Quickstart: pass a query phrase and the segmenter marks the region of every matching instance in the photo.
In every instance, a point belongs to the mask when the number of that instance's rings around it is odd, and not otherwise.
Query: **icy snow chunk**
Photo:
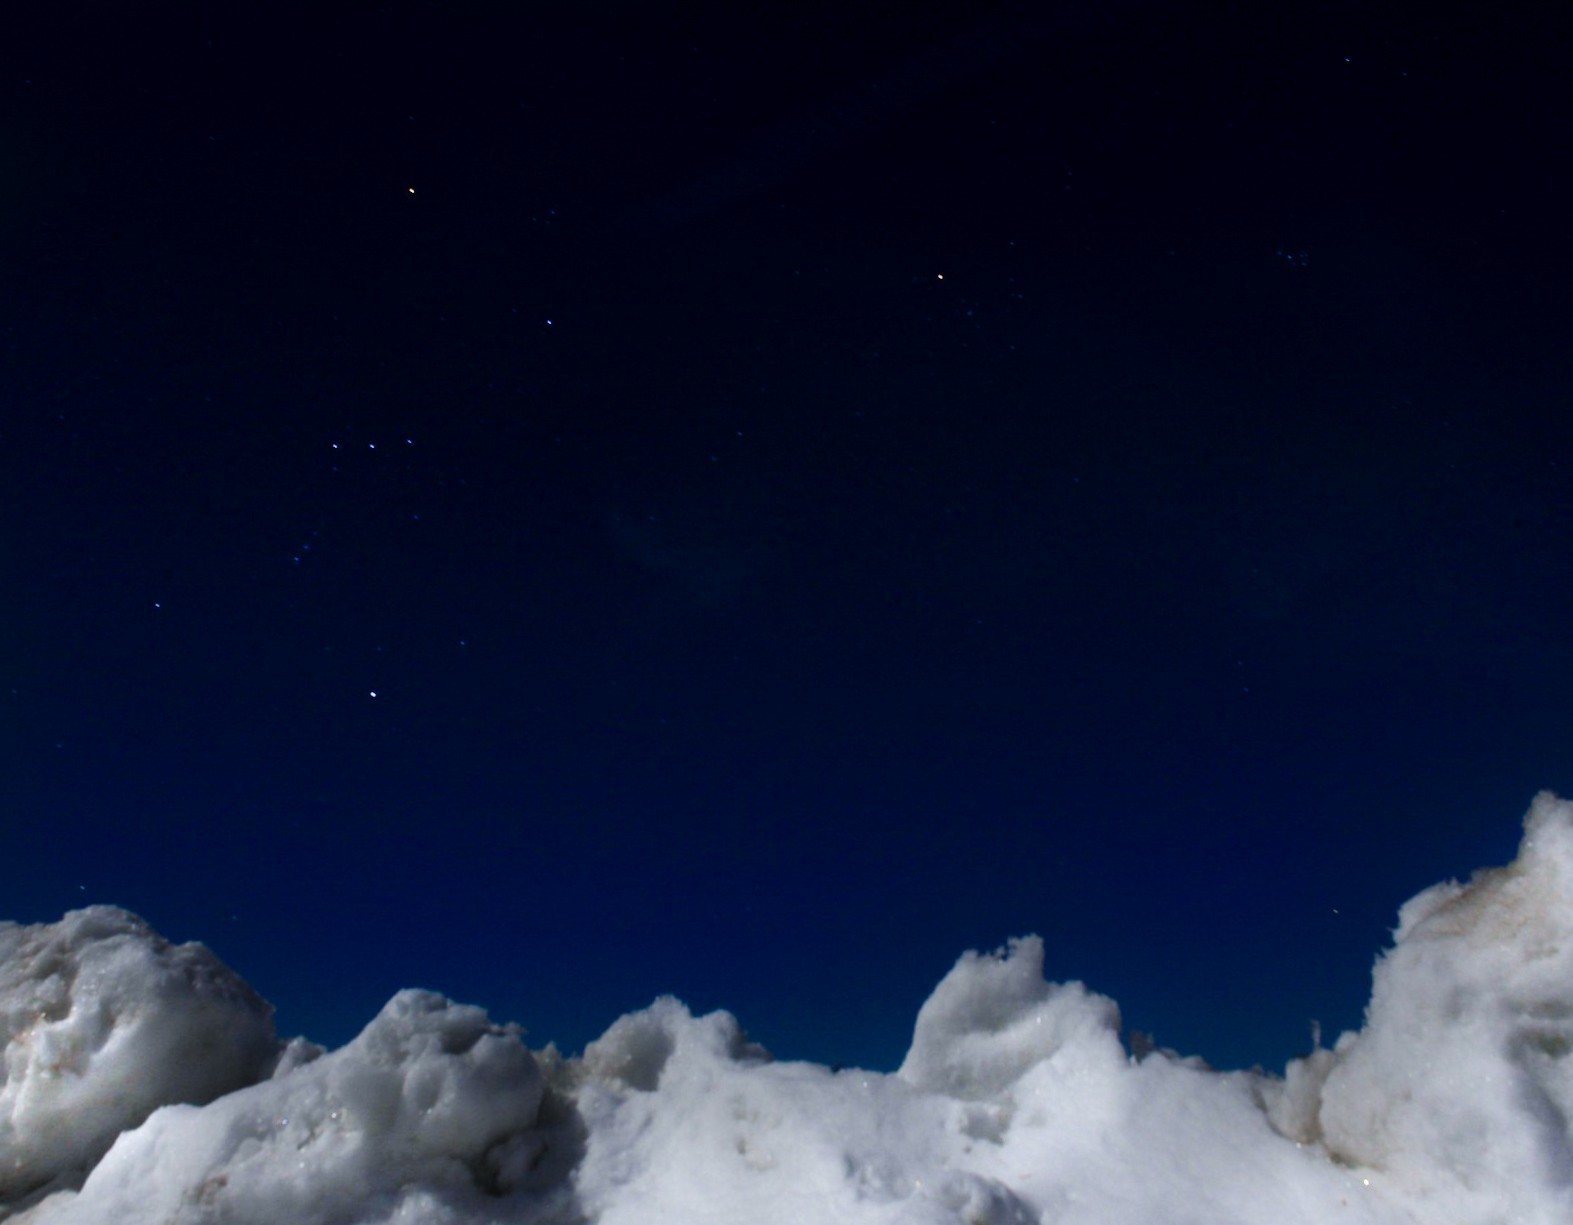
[[[1387,1171],[1430,1212],[1447,1207],[1449,1220],[1545,1223],[1573,1221],[1573,887],[1573,805],[1543,792],[1529,810],[1518,858],[1509,866],[1479,873],[1466,885],[1447,883],[1428,889],[1402,907],[1394,946],[1377,964],[1365,1028],[1340,1038],[1322,1088],[1315,1128],[1331,1153],[1345,1161]]]
[[[1124,1056],[1118,1040],[1119,1012],[1114,1001],[1089,991],[1079,982],[1057,984],[1044,981],[1044,948],[1041,938],[1032,936],[1012,941],[1007,949],[988,956],[968,951],[920,1009],[911,1048],[897,1075],[917,1087],[966,1099],[980,1099],[995,1095],[1038,1063],[1068,1047],[1075,1048],[1073,1057],[1116,1061]]]
[[[173,1103],[204,1103],[261,1077],[276,1053],[271,1007],[201,944],[171,945],[133,914],[110,906],[68,912],[57,924],[28,926],[0,922],[0,1210],[44,1189],[75,1185],[122,1131],[139,1125],[156,1107]]]
[[[534,1131],[545,1088],[541,1071],[514,1027],[492,1024],[480,1009],[452,1003],[430,992],[403,991],[348,1046],[200,1108],[172,1107],[155,1112],[138,1130],[122,1136],[91,1174],[76,1197],[46,1201],[26,1220],[58,1225],[180,1225],[219,1221],[263,1225],[336,1225],[341,1222],[468,1222],[494,1219],[487,1205],[523,1184],[548,1142]]]
[[[587,1133],[587,1151],[572,1177],[581,1211],[599,1225],[687,1225],[698,1220],[723,1225],[797,1225],[801,1222],[886,1222],[893,1225],[1027,1225],[1038,1218],[1008,1187],[987,1176],[947,1168],[949,1101],[920,1093],[895,1077],[853,1070],[836,1073],[812,1064],[772,1062],[724,1011],[697,1018],[669,996],[616,1022],[573,1069],[573,1093]]]
[[[643,1091],[656,1090],[666,1066],[680,1044],[697,1045],[717,1060],[741,1062],[769,1062],[770,1056],[764,1048],[749,1042],[735,1018],[722,1010],[695,1020],[684,1003],[666,995],[646,1009],[623,1016],[584,1051],[584,1066],[591,1075]]]
[[[346,1051],[328,1061],[327,1078],[331,1094],[349,1114],[352,1125],[367,1134],[399,1135],[424,1153],[462,1158],[483,1152],[500,1139],[533,1125],[543,1091],[542,1076],[515,1027],[493,1025],[479,1007],[454,1004],[434,993],[408,990],[398,993]]]

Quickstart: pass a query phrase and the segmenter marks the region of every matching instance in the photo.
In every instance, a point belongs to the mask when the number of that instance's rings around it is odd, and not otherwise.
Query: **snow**
[[[992,954],[966,953],[921,1008],[908,1057],[894,1074],[775,1061],[724,1011],[698,1017],[670,996],[620,1019],[576,1059],[527,1048],[518,1029],[426,991],[401,991],[350,1044],[329,1053],[301,1039],[278,1041],[268,1005],[202,945],[171,946],[132,914],[100,905],[43,926],[0,925],[0,1217],[15,1225],[571,1225],[875,1225],[1327,1225],[1549,1225],[1573,1219],[1573,805],[1544,794],[1533,802],[1515,863],[1428,889],[1401,908],[1393,945],[1378,961],[1364,1027],[1272,1074],[1217,1071],[1167,1051],[1128,1052],[1115,1003],[1080,984],[1045,981],[1043,942],[1027,936]]]
[[[135,916],[105,906],[69,914],[61,923],[34,928],[0,923],[0,1206],[60,1182],[77,1181],[123,1131],[140,1123],[158,1106],[171,1103],[206,1103],[255,1082],[277,1055],[271,1008],[230,970],[199,946],[172,947]]]

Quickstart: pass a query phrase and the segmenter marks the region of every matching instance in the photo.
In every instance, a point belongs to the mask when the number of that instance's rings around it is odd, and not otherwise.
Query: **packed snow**
[[[1573,806],[1546,793],[1534,800],[1514,863],[1426,890],[1400,909],[1393,946],[1378,961],[1364,1028],[1289,1064],[1284,1075],[1219,1071],[1169,1052],[1127,1050],[1115,1002],[1077,983],[1045,982],[1043,942],[1028,936],[991,955],[965,954],[921,1009],[905,1063],[890,1074],[773,1061],[726,1012],[697,1017],[672,997],[618,1020],[576,1059],[526,1048],[519,1030],[429,992],[401,991],[354,1041],[335,1051],[275,1037],[270,1006],[200,944],[170,945],[131,913],[99,905],[42,926],[0,925],[0,1217],[13,1225],[635,1225],[1426,1225],[1567,1225],[1573,1214]]]

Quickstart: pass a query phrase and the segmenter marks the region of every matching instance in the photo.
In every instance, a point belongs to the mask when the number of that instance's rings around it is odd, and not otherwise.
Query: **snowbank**
[[[75,1184],[102,1157],[119,1134],[142,1123],[157,1107],[171,1103],[205,1103],[256,1081],[276,1054],[271,1007],[201,945],[171,946],[133,914],[103,906],[73,912],[56,925],[30,927],[0,923],[0,1208],[55,1186]]]
[[[305,1042],[276,1043],[266,1005],[200,946],[173,948],[124,911],[93,907],[45,927],[0,926],[0,1216],[15,1225],[504,1225],[819,1225],[1248,1225],[1565,1224],[1573,1206],[1573,806],[1542,794],[1532,807],[1514,864],[1425,891],[1401,909],[1394,947],[1379,961],[1365,1029],[1288,1066],[1285,1077],[1218,1072],[1162,1051],[1133,1059],[1121,1043],[1116,1004],[1080,985],[1045,982],[1043,942],[1027,937],[992,955],[966,954],[921,1009],[908,1058],[894,1075],[772,1061],[726,1012],[697,1017],[670,997],[620,1019],[577,1060],[526,1049],[517,1030],[427,992],[402,991],[351,1044],[327,1054]]]
[[[1364,1030],[1288,1069],[1294,1089],[1277,1114],[1284,1129],[1301,1140],[1319,1142],[1334,1160],[1380,1170],[1423,1219],[1453,1221],[1573,1222],[1573,1034],[1573,805],[1542,793],[1527,814],[1519,857],[1508,867],[1478,873],[1467,886],[1450,881],[1424,891],[1401,908],[1394,948],[1378,961]]]

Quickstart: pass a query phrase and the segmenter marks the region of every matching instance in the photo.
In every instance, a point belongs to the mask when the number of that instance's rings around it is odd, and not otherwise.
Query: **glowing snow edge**
[[[1573,805],[1544,793],[1534,801],[1514,863],[1426,890],[1402,907],[1393,947],[1378,960],[1364,1029],[1289,1065],[1282,1079],[1257,1072],[1220,1073],[1162,1050],[1134,1058],[1121,1046],[1116,1004],[1076,983],[1044,982],[1042,941],[1030,936],[993,955],[965,954],[920,1010],[909,1056],[894,1075],[772,1061],[724,1011],[697,1018],[672,997],[620,1019],[576,1060],[526,1049],[517,1030],[428,992],[401,991],[353,1042],[336,1051],[274,1037],[271,1007],[200,944],[171,946],[132,914],[107,906],[74,911],[53,925],[0,924],[0,1219],[15,1225],[518,1225],[819,1225],[1060,1225],[1405,1223],[1566,1225],[1573,1207]]]

